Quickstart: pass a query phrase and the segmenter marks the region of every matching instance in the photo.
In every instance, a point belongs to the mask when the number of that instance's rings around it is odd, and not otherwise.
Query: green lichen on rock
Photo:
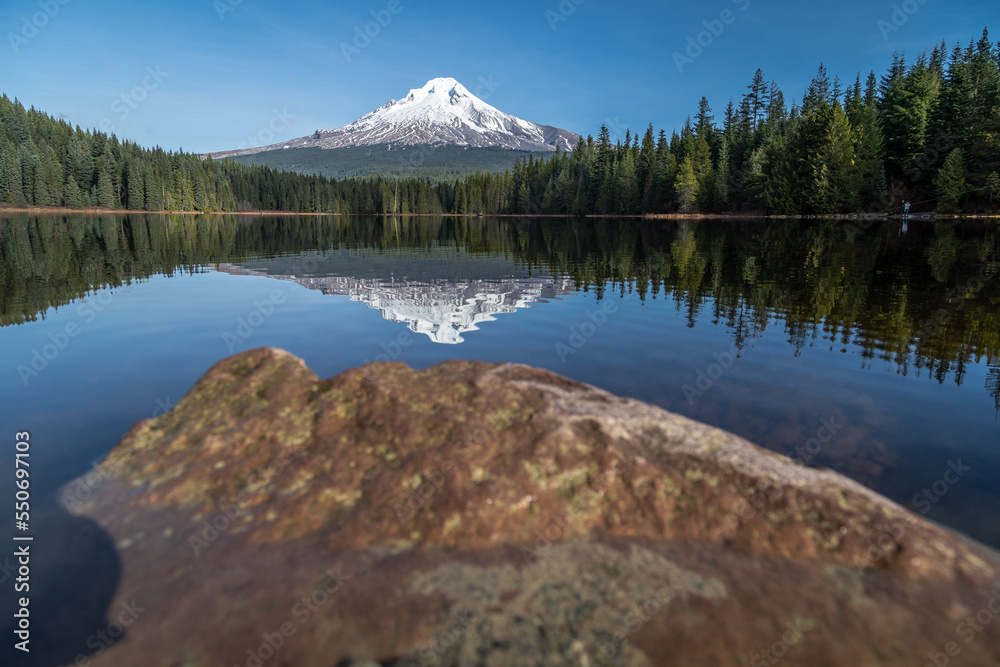
[[[994,552],[970,543],[831,471],[804,467],[718,429],[527,366],[453,360],[418,372],[398,363],[377,363],[321,381],[296,357],[267,347],[237,355],[212,367],[173,411],[135,425],[104,463],[114,476],[77,510],[102,523],[123,561],[120,596],[156,600],[157,624],[138,624],[95,665],[233,664],[261,634],[274,631],[335,562],[348,565],[351,576],[334,601],[316,608],[280,657],[285,664],[315,664],[562,665],[754,664],[794,626],[804,637],[787,648],[789,665],[914,665],[953,639],[956,618],[982,609],[1000,575],[1000,560]],[[1000,626],[995,623],[961,651],[968,664],[1000,665]],[[208,542],[205,526],[214,523],[218,534]]]
[[[584,536],[597,529],[615,534],[712,540],[723,538],[750,551],[835,561],[872,568],[868,545],[883,533],[882,523],[904,525],[907,513],[864,488],[830,472],[804,468],[725,433],[638,402],[619,399],[537,369],[456,360],[419,372],[397,363],[374,364],[321,382],[300,360],[284,352],[266,348],[237,355],[214,366],[171,412],[135,426],[111,455],[127,480],[148,489],[139,502],[191,506],[208,515],[220,498],[243,497],[244,504],[281,503],[280,517],[295,517],[295,529],[254,530],[254,538],[263,541],[324,532],[331,545],[347,546],[413,538],[455,546],[486,546],[502,535],[507,542],[531,541],[550,515],[569,516],[566,537]],[[934,546],[941,539],[928,525],[906,526],[900,545],[920,560],[922,573],[933,562],[939,574],[980,566]],[[878,564],[909,569],[909,559]],[[439,517],[462,517],[447,525]]]

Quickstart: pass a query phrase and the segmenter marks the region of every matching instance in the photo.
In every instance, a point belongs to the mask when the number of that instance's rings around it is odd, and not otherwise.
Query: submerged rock
[[[215,365],[169,413],[133,426],[103,465],[114,474],[73,510],[99,522],[119,547],[123,575],[111,608],[130,601],[146,610],[94,664],[133,665],[752,665],[841,665],[1000,664],[1000,582],[1000,559],[995,552],[914,515],[885,498],[832,471],[807,468],[718,429],[521,364],[450,361],[419,372],[398,363],[376,363],[321,381],[299,358],[267,347],[237,355]]]

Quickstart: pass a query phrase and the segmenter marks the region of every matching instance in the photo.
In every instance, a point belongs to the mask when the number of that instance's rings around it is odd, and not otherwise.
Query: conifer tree
[[[683,161],[680,166],[677,178],[676,190],[679,209],[682,213],[686,213],[692,210],[699,192],[699,184],[698,179],[695,173],[692,157],[688,156]]]
[[[33,203],[37,206],[48,206],[52,205],[51,198],[47,182],[45,178],[44,170],[41,168],[36,168],[35,172],[33,193]]]
[[[456,213],[463,214],[468,213],[468,198],[466,188],[464,182],[458,182],[455,187],[455,205],[454,209]]]
[[[65,207],[73,209],[80,209],[84,207],[84,201],[79,187],[73,177],[69,176],[65,185],[64,191],[65,193],[63,203]]]
[[[104,208],[113,208],[115,205],[114,193],[111,175],[106,165],[99,169],[96,195],[97,199],[97,205]]]
[[[1000,194],[1000,175],[995,171],[990,173],[986,180],[985,188],[989,193],[989,204],[992,209],[994,199],[999,192]]]
[[[967,189],[965,168],[961,149],[956,148],[947,157],[935,180],[938,196],[938,211],[946,213],[951,213],[956,211]]]
[[[145,209],[145,198],[143,181],[139,171],[136,166],[130,163],[127,169],[126,179],[127,195],[127,201],[126,208],[133,210],[141,210]]]

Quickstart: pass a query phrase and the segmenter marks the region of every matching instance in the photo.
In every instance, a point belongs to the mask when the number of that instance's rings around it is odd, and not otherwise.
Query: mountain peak
[[[395,101],[389,106],[402,105],[426,104],[440,107],[457,106],[452,111],[459,114],[461,109],[476,107],[482,109],[494,109],[471,93],[456,79],[448,77],[439,77],[430,80],[421,88],[411,89],[405,98],[399,101]],[[500,114],[499,110],[493,110]]]
[[[421,89],[414,89],[410,91],[410,96],[418,93],[443,95],[441,94],[446,94],[450,96],[463,94],[470,95],[469,91],[456,79],[449,77],[439,77],[429,80]]]
[[[537,124],[500,111],[472,93],[453,77],[431,78],[423,87],[411,89],[403,99],[390,101],[350,124],[333,130],[319,130],[310,136],[274,145],[237,151],[211,154],[220,158],[288,148],[322,148],[327,149],[374,145],[437,145],[446,144],[471,147],[485,147],[496,146],[520,150],[540,151],[571,150],[580,140],[579,135],[555,127]]]

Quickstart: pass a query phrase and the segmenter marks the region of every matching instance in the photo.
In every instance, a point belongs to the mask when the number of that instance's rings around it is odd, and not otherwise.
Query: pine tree
[[[465,183],[463,182],[458,182],[455,188],[455,204],[454,211],[459,214],[464,214],[468,212],[468,198]]]
[[[743,99],[746,104],[746,109],[747,119],[750,125],[751,130],[756,131],[765,118],[765,112],[769,107],[771,100],[771,96],[762,70],[758,68],[753,77],[751,84],[747,86],[748,92],[744,95]]]
[[[989,202],[991,209],[994,198],[999,191],[1000,193],[1000,175],[995,171],[990,173],[985,182],[985,187],[989,193]]]
[[[73,209],[80,209],[84,207],[84,202],[82,194],[79,187],[73,177],[69,176],[65,185],[64,192],[65,192],[63,204],[65,207]]]
[[[709,144],[705,137],[699,137],[695,143],[693,154],[690,156],[692,160],[692,166],[698,185],[698,195],[697,204],[701,210],[708,210],[712,205],[714,193],[713,185],[714,179],[714,172]]]
[[[615,191],[617,195],[615,203],[615,212],[626,215],[635,213],[639,204],[639,190],[637,182],[635,165],[631,151],[626,151],[621,160],[615,166]]]
[[[161,197],[161,193],[162,181],[158,181],[155,177],[151,167],[147,166],[144,181],[144,198],[146,210],[155,211],[163,210],[164,206]]]
[[[207,208],[207,190],[203,173],[199,170],[194,170],[191,175],[192,177],[192,210],[203,211]],[[302,211],[301,205],[294,210]]]
[[[938,196],[938,211],[946,213],[951,213],[956,211],[962,198],[965,194],[967,189],[965,168],[963,162],[963,157],[961,149],[955,149],[947,157],[935,180]]]
[[[949,53],[943,43],[908,66],[899,53],[881,82],[874,72],[840,90],[839,78],[832,83],[822,65],[803,96],[788,109],[781,91],[758,70],[743,95],[727,105],[721,129],[716,127],[707,99],[700,98],[693,123],[690,116],[678,132],[628,133],[615,145],[605,125],[596,142],[590,136],[570,153],[517,161],[508,173],[445,182],[440,172],[433,180],[402,179],[390,198],[386,180],[332,180],[315,175],[301,176],[260,166],[248,167],[229,161],[202,160],[191,154],[147,150],[105,134],[85,132],[0,95],[0,199],[21,205],[26,203],[193,210],[246,208],[365,213],[476,210],[517,213],[539,211],[579,214],[684,210],[773,210],[783,213],[886,209],[888,191],[897,199],[925,200],[940,195],[943,209],[994,205],[1000,170],[1000,50],[984,30],[983,37]]]
[[[679,210],[683,213],[689,212],[693,207],[699,192],[699,183],[695,172],[692,157],[688,156],[683,161],[680,166],[677,178],[676,188]]]
[[[514,204],[514,212],[518,214],[523,214],[528,212],[530,201],[530,193],[526,184],[522,182],[518,187],[517,194]]]
[[[783,93],[778,87],[776,82],[772,81],[769,88],[768,94],[769,102],[767,110],[767,123],[772,124],[785,120],[787,116],[787,112]]]
[[[729,142],[728,138],[724,136],[721,144],[716,168],[715,189],[715,200],[718,206],[722,210],[729,210],[731,201],[730,184],[730,171]]]
[[[145,209],[145,197],[143,180],[137,167],[130,163],[127,169],[127,201],[126,208],[133,210],[141,210]]]
[[[927,148],[931,117],[938,102],[941,83],[936,74],[928,67],[924,58],[920,58],[909,71],[901,74],[894,71],[887,81],[887,88],[881,103],[881,121],[886,144],[887,164],[890,178],[918,182],[929,178],[929,172],[922,163],[924,153]]]
[[[703,138],[711,146],[715,129],[714,126],[714,117],[710,106],[706,97],[703,96],[700,100],[696,117],[695,134],[696,138]]]
[[[656,152],[656,145],[654,139],[654,134],[653,125],[650,123],[642,139],[641,146],[636,164],[637,172],[637,181],[644,189],[648,185]]]
[[[85,137],[75,133],[70,142],[67,153],[66,164],[67,169],[79,186],[85,189],[89,188],[92,183],[94,168],[94,164]]]
[[[797,164],[793,160],[793,152],[788,146],[795,137],[794,131],[792,131],[790,140],[783,137],[776,138],[768,159],[764,160],[762,165],[763,177],[765,184],[765,196],[767,204],[780,214],[791,215],[797,214],[801,212],[802,188],[800,184],[801,176],[796,173]]]
[[[863,93],[860,84],[860,77],[856,82],[851,105],[847,112],[854,142],[854,149],[857,183],[858,201],[851,205],[856,209],[871,211],[882,211],[886,209],[885,154],[883,134],[879,123],[876,76],[870,72]]]
[[[839,102],[835,102],[828,132],[828,144],[823,160],[829,171],[829,178],[832,195],[832,212],[857,210],[860,205],[860,193],[861,183],[855,158],[855,145],[854,134],[846,113],[841,107]]]
[[[837,193],[831,181],[830,169],[825,162],[820,162],[814,165],[812,183],[810,188],[809,205],[812,211],[821,214],[834,213],[837,209]]]
[[[97,205],[103,208],[114,208],[115,204],[114,193],[111,174],[106,167],[100,169],[98,176],[97,189],[96,195],[97,201]]]
[[[4,174],[5,188],[3,193],[0,193],[7,202],[16,205],[23,205],[26,201],[24,195],[22,180],[22,169],[19,157],[15,151],[6,151],[4,157]]]
[[[40,167],[35,169],[35,179],[33,191],[33,203],[37,206],[48,206],[52,205],[50,193],[43,169]]]

